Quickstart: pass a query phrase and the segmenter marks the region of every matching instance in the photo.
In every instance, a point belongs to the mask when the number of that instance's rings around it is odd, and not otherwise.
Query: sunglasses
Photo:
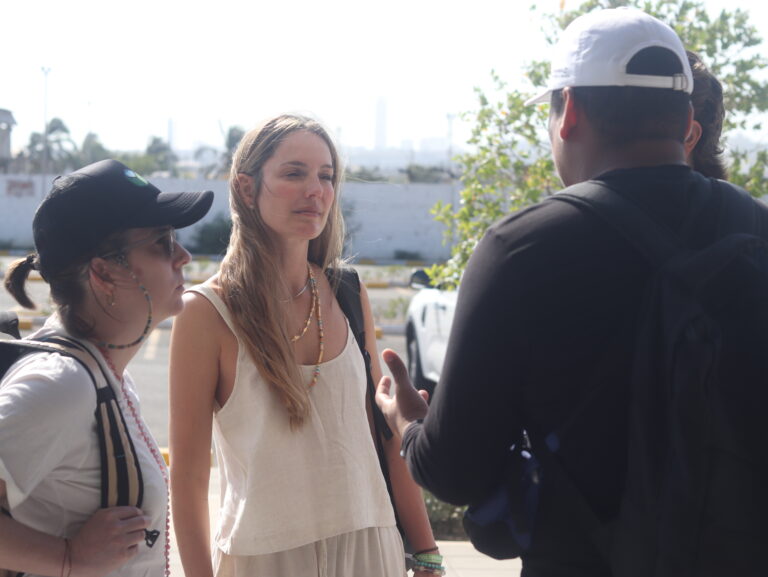
[[[175,251],[177,245],[176,232],[175,228],[167,228],[160,233],[151,235],[124,245],[119,249],[101,255],[102,259],[121,255],[123,256],[130,250],[144,246],[151,245],[157,245],[164,257],[171,259],[174,257]]]

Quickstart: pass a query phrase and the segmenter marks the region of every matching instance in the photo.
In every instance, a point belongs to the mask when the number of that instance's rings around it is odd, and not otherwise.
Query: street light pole
[[[43,140],[43,153],[41,171],[44,176],[47,172],[48,168],[48,146],[47,125],[48,121],[47,118],[47,103],[48,81],[48,75],[50,71],[50,67],[41,67],[44,77],[44,98],[43,105],[44,113],[43,134],[42,132]]]
[[[448,171],[452,179],[454,178],[453,175],[453,122],[456,116],[455,114],[451,113],[447,113],[446,116],[448,129],[447,134],[448,145],[447,152]]]

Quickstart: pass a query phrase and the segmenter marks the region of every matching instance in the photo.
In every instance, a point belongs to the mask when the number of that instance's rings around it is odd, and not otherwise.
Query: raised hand
[[[396,352],[390,349],[385,349],[382,353],[382,357],[388,366],[395,380],[394,390],[392,393],[392,383],[390,378],[386,376],[382,377],[377,387],[376,402],[382,411],[391,429],[398,432],[401,436],[409,424],[414,421],[425,417],[428,411],[428,392],[423,390],[417,391],[411,382],[405,365]]]

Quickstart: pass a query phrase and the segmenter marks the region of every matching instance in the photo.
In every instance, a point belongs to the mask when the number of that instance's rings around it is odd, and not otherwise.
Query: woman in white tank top
[[[375,449],[363,357],[334,295],[332,270],[339,270],[344,228],[337,194],[342,171],[334,144],[322,126],[306,117],[283,115],[270,119],[244,136],[234,156],[230,177],[230,201],[233,229],[228,249],[217,275],[186,293],[184,311],[174,323],[171,347],[171,481],[175,529],[186,577],[239,576],[334,576],[401,577],[405,573],[403,545]],[[416,551],[437,553],[420,490],[412,481],[399,454],[399,437],[383,440],[398,517],[408,539]],[[222,485],[219,520],[211,552],[207,500],[212,436]],[[367,344],[375,382],[381,377],[371,311],[366,291],[360,287]]]

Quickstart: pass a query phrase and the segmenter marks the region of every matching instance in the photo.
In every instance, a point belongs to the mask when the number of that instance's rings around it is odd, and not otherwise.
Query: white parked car
[[[431,395],[440,376],[445,357],[448,339],[453,318],[458,290],[442,290],[432,287],[428,276],[424,270],[418,269],[411,275],[410,286],[418,290],[411,300],[407,313],[406,329],[407,359],[409,373],[416,389],[426,389]]]

